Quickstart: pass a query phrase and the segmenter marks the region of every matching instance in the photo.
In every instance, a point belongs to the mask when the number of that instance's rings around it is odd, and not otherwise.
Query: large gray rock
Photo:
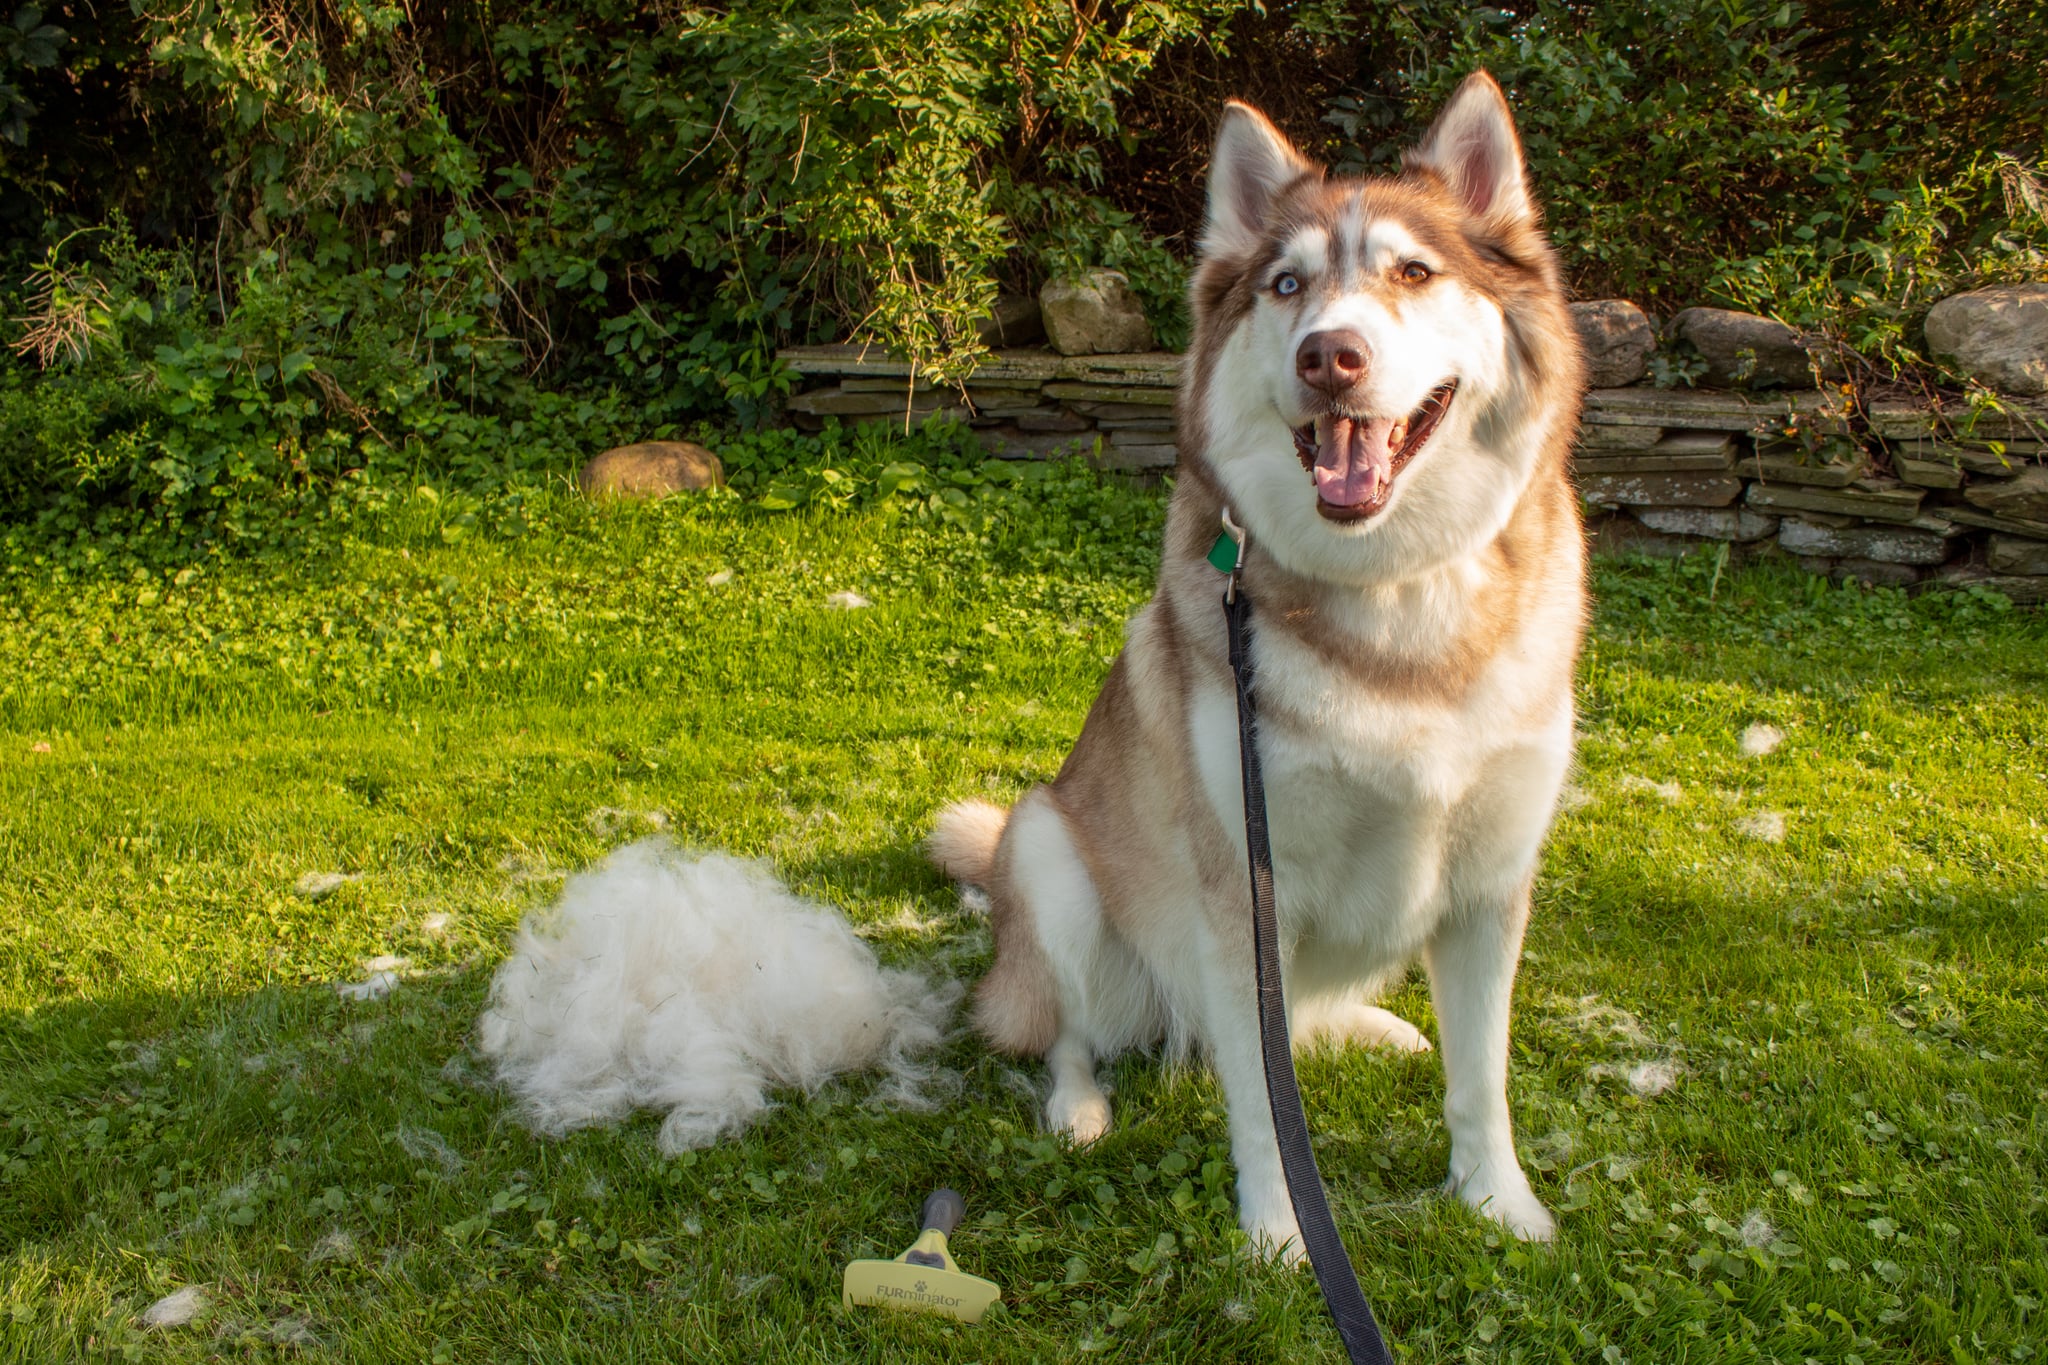
[[[1073,434],[1092,430],[1092,424],[1084,417],[1053,405],[1047,405],[1041,410],[1017,415],[1010,419],[1023,431],[1041,433],[1062,433]]]
[[[1040,291],[1039,300],[1044,329],[1052,347],[1064,355],[1122,354],[1152,350],[1154,343],[1153,332],[1126,277],[1119,271],[1096,269],[1077,278],[1048,281]]]
[[[1702,389],[1663,389],[1634,386],[1620,389],[1591,390],[1586,394],[1584,420],[1588,425],[1647,425],[1665,428],[1747,433],[1764,425],[1781,426],[1795,418],[1805,427],[1822,433],[1847,434],[1851,431],[1845,415],[1826,397],[1810,390],[1754,394]]]
[[[1643,378],[1657,338],[1653,327],[1641,309],[1628,300],[1612,299],[1572,303],[1570,307],[1586,359],[1588,385],[1597,389],[1629,385]]]
[[[607,450],[586,463],[578,474],[578,485],[587,497],[657,498],[682,491],[721,486],[724,480],[721,462],[715,454],[694,442],[658,441],[632,444]]]
[[[1800,333],[1779,321],[1752,314],[1718,308],[1696,307],[1683,310],[1672,318],[1665,331],[1668,337],[1691,343],[1708,365],[1701,382],[1711,387],[1755,389],[1774,388],[1810,389],[1816,386],[1808,346]]]
[[[809,415],[834,415],[844,417],[923,415],[959,406],[957,394],[952,391],[911,390],[901,381],[892,389],[856,390],[841,386],[795,395],[786,403],[789,411]],[[641,447],[623,447],[632,451]]]
[[[2048,467],[2031,465],[2022,469],[2012,478],[1993,481],[1973,482],[1962,493],[1969,503],[1995,515],[2037,521],[2048,521]]]
[[[1178,457],[1177,447],[1170,443],[1137,444],[1120,443],[1101,447],[1094,457],[1101,469],[1125,472],[1139,472],[1170,469],[1176,465]]]
[[[1945,562],[1949,554],[1948,539],[1936,533],[1908,528],[1877,527],[1827,528],[1796,519],[1786,519],[1779,528],[1778,539],[1782,548],[1796,555],[1835,557],[1903,565],[1937,565]]]
[[[1627,453],[1645,453],[1664,438],[1663,428],[1653,425],[1631,425],[1599,424],[1588,422],[1582,426],[1579,439],[1579,447],[1585,451],[1605,454],[1618,452]]]
[[[1703,542],[1690,536],[1669,534],[1652,529],[1630,516],[1620,514],[1589,519],[1586,529],[1590,548],[1594,553],[1610,555],[1623,554],[1670,558],[1681,557],[1701,547]]]
[[[1925,490],[1902,486],[1895,489],[1871,490],[1776,486],[1753,482],[1745,495],[1745,502],[1754,509],[1773,514],[1813,512],[1894,523],[1911,523],[1918,517]]]
[[[2026,396],[2048,395],[2048,283],[1994,286],[1952,296],[1935,304],[1926,318],[1925,329],[1931,352],[1998,393]]]

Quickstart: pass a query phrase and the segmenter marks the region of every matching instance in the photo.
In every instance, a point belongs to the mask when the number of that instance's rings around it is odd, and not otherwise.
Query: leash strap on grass
[[[1261,773],[1255,748],[1256,714],[1252,686],[1255,669],[1247,645],[1252,606],[1234,568],[1224,604],[1238,712],[1243,800],[1251,884],[1260,1034],[1269,1100],[1286,1182],[1304,1245],[1326,1303],[1352,1365],[1392,1365],[1392,1360],[1331,1214],[1310,1141],[1293,1064],[1281,977],[1270,848]]]

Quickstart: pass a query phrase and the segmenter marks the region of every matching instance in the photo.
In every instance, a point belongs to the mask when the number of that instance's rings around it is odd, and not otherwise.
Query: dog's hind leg
[[[998,961],[982,988],[980,1005],[983,1027],[1001,1045],[1006,1039],[992,1024],[1029,1014],[1028,1046],[1012,1050],[1044,1052],[1052,1084],[1046,1108],[1047,1126],[1081,1144],[1092,1142],[1108,1130],[1112,1110],[1093,1070],[1098,1049],[1121,1045],[1113,1022],[1099,1019],[1097,978],[1129,955],[1104,932],[1099,895],[1076,849],[1059,808],[1044,787],[1025,795],[1012,812],[997,866]]]
[[[1294,1010],[1291,1031],[1297,1049],[1325,1043],[1347,1044],[1416,1053],[1431,1051],[1430,1041],[1415,1026],[1387,1009],[1342,997],[1324,997],[1305,1000]]]

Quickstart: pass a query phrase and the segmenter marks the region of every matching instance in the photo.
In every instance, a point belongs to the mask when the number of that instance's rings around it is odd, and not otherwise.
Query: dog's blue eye
[[[1277,277],[1272,286],[1276,294],[1284,297],[1293,295],[1299,291],[1301,284],[1297,276],[1290,272],[1284,272]]]

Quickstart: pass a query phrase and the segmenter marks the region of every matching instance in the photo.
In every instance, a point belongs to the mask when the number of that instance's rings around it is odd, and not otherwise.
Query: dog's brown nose
[[[1303,340],[1297,350],[1296,363],[1298,376],[1304,384],[1333,396],[1351,387],[1364,376],[1368,363],[1368,349],[1362,337],[1348,329],[1313,332]]]

